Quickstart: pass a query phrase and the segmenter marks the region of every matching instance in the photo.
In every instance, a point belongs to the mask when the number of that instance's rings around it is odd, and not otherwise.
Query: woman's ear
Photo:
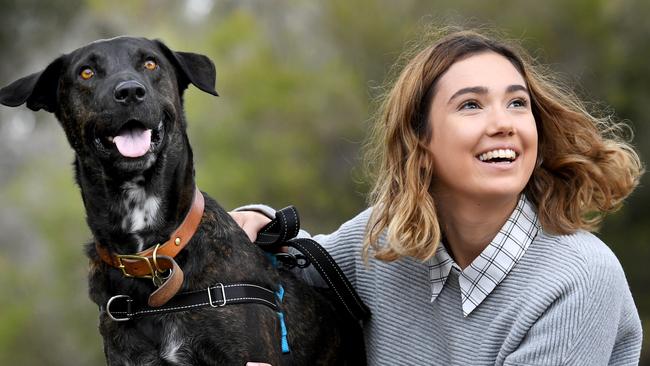
[[[58,58],[51,63],[43,70],[17,80],[4,88],[0,89],[0,103],[12,107],[16,107],[26,103],[27,107],[35,111],[43,109],[49,112],[54,112],[56,108],[58,95],[58,85],[63,63],[63,56]]]

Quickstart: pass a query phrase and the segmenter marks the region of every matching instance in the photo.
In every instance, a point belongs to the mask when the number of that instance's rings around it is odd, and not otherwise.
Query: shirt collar
[[[492,241],[474,261],[462,271],[441,243],[438,247],[436,253],[428,262],[432,293],[431,302],[435,301],[442,290],[453,267],[459,272],[459,283],[461,291],[461,299],[464,316],[468,316],[494,289],[506,276],[523,255],[535,237],[540,228],[538,218],[533,206],[522,193],[515,209]]]

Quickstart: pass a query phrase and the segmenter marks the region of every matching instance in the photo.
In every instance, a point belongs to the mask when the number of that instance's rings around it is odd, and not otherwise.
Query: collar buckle
[[[159,268],[156,258],[156,252],[155,250],[152,258],[144,256],[134,255],[115,255],[118,263],[118,268],[121,270],[124,277],[133,278],[140,278],[151,279],[156,287],[160,287],[171,274],[171,271],[167,271],[170,273],[166,276],[162,275],[166,272]],[[139,261],[146,263],[148,274],[139,275],[130,273],[127,270],[127,266],[124,262],[124,260]],[[159,245],[155,247],[157,251]]]
[[[151,279],[155,276],[155,272],[151,262],[148,257],[141,256],[135,255],[114,255],[117,259],[118,263],[118,267],[122,272],[125,277],[134,278],[147,278]],[[123,261],[124,260],[142,261],[146,263],[150,274],[143,275],[139,275],[131,274],[127,272],[126,266]]]

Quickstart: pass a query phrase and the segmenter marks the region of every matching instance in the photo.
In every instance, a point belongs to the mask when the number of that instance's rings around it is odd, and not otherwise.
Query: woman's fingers
[[[251,242],[255,242],[258,232],[262,228],[271,221],[268,217],[258,212],[254,211],[233,211],[228,212],[238,225],[242,228],[249,238]]]

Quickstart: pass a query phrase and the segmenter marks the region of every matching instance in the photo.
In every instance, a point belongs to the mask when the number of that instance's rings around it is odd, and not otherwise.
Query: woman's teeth
[[[479,160],[485,162],[489,161],[493,159],[506,159],[512,161],[516,159],[516,154],[514,150],[508,149],[496,149],[479,155]]]

